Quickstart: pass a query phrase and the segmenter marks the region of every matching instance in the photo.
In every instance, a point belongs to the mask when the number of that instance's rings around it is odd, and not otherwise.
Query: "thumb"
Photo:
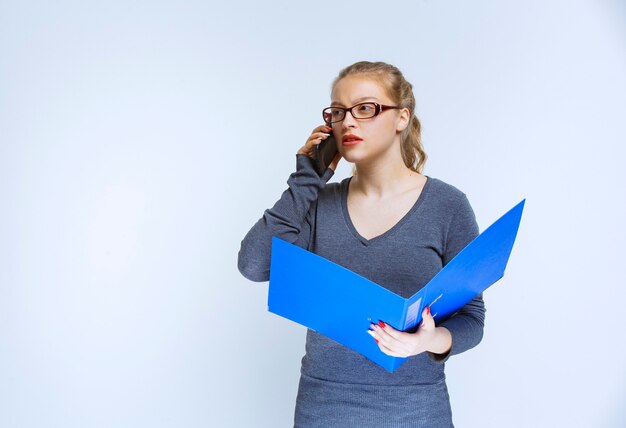
[[[431,307],[427,306],[423,309],[422,316],[421,328],[425,329],[430,330],[435,328],[435,324],[434,319],[431,313],[430,308]]]
[[[336,171],[336,169],[340,160],[342,157],[342,155],[338,152],[335,156],[333,160],[329,166],[333,171]]]

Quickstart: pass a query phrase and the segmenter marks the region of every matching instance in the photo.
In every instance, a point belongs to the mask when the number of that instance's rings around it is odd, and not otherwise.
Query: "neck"
[[[402,192],[407,189],[407,185],[411,186],[416,177],[420,177],[420,174],[406,167],[400,153],[396,156],[386,157],[379,158],[369,163],[360,163],[356,165],[356,174],[351,181],[351,189],[370,197],[382,198]]]

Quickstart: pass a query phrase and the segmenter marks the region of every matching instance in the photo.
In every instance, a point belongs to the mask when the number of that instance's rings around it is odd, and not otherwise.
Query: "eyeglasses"
[[[372,118],[378,115],[382,112],[389,109],[401,109],[401,107],[384,105],[372,102],[366,102],[364,103],[360,103],[350,108],[336,107],[328,107],[323,110],[323,119],[327,124],[339,122],[344,120],[347,111],[350,111],[351,115],[356,119],[367,119]]]

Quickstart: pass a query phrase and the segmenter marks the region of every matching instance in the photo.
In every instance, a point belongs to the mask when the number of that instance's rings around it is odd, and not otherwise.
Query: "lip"
[[[350,146],[355,145],[361,142],[362,140],[361,138],[355,135],[351,134],[348,134],[342,137],[342,145],[346,146]]]

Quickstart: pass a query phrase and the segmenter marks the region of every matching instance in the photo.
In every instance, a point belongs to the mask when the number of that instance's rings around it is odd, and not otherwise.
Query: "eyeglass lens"
[[[365,119],[373,117],[376,115],[376,103],[362,103],[352,107],[350,110],[354,118],[361,119]],[[323,115],[326,122],[331,122],[331,123],[340,121],[344,119],[347,109],[336,107],[330,107],[324,110]]]

